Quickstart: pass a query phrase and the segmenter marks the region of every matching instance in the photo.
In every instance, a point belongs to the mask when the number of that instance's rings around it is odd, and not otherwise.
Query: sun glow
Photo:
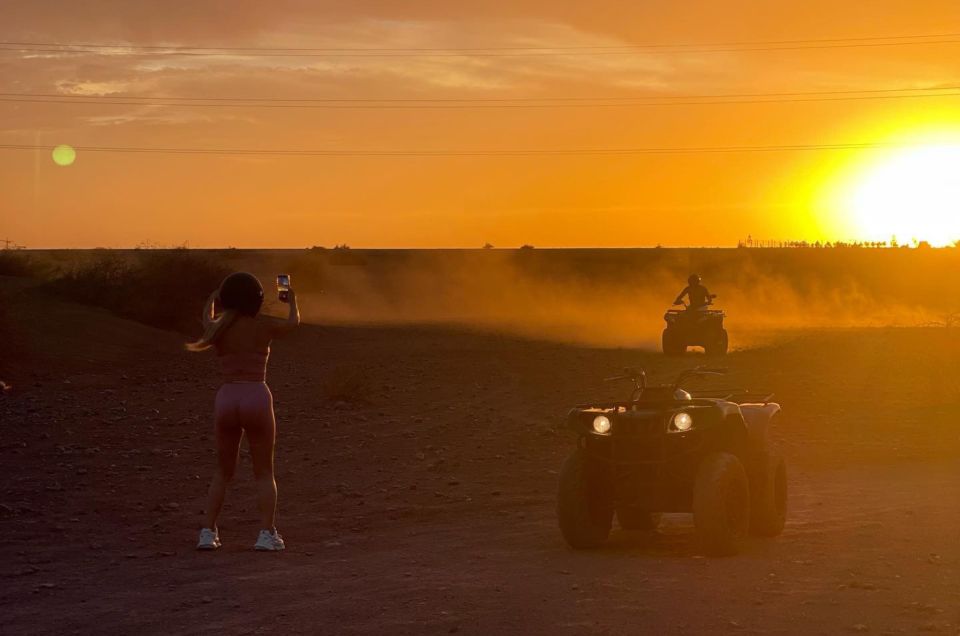
[[[854,181],[845,205],[857,233],[863,240],[885,241],[895,237],[902,242],[913,240],[927,241],[934,246],[951,245],[960,238],[960,144],[931,144],[903,150],[866,170]]]

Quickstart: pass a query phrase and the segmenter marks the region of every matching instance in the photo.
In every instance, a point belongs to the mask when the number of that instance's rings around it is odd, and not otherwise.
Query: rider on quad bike
[[[689,307],[690,310],[697,310],[705,308],[717,296],[714,294],[710,294],[706,287],[702,285],[702,281],[700,276],[696,274],[691,274],[688,279],[688,285],[678,296],[674,302],[674,305],[684,305],[683,300],[684,296],[688,296],[690,302]]]
[[[710,308],[716,295],[711,293],[702,285],[700,276],[693,274],[688,279],[689,284],[675,300],[674,305],[684,305],[683,300],[685,296],[689,298],[689,305],[685,305],[683,309],[669,309],[664,316],[666,327],[663,332],[662,342],[663,352],[668,355],[679,355],[684,353],[689,346],[702,346],[708,355],[724,355],[728,352],[729,338],[723,323],[726,314],[721,310],[715,310]]]

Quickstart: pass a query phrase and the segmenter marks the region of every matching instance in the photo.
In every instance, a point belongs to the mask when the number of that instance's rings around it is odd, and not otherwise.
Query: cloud
[[[84,120],[91,126],[99,127],[110,126],[118,126],[130,124],[146,125],[155,124],[177,125],[181,124],[210,122],[212,120],[208,116],[189,113],[158,113],[153,107],[145,107],[123,113],[85,117]]]
[[[549,55],[511,56],[499,51],[489,56],[450,55],[450,50],[473,47],[526,48],[573,47],[622,47],[627,41],[560,22],[537,19],[391,19],[362,15],[325,21],[317,11],[273,15],[256,25],[260,10],[253,7],[249,22],[228,19],[225,26],[207,21],[210,3],[199,3],[191,14],[197,21],[175,38],[165,33],[165,21],[186,17],[175,12],[160,18],[156,31],[144,36],[123,28],[110,35],[97,34],[104,22],[74,22],[74,34],[60,39],[66,42],[107,42],[168,45],[240,46],[345,49],[425,49],[431,55],[417,56],[371,53],[370,57],[294,57],[233,54],[212,56],[155,55],[129,48],[108,49],[107,54],[22,53],[0,56],[0,83],[20,92],[59,93],[72,96],[239,97],[295,98],[310,97],[422,98],[471,96],[525,97],[538,95],[615,93],[619,90],[670,91],[684,82],[697,82],[688,72],[704,73],[700,61],[652,55]],[[58,104],[31,109],[36,127],[78,127],[185,126],[227,122],[253,123],[268,120],[267,110],[199,107],[131,107],[92,102],[84,105]],[[89,5],[94,12],[113,5],[126,20],[138,9],[117,7],[107,1]],[[23,128],[29,113],[21,112],[9,127]],[[269,111],[303,118],[318,112]],[[23,35],[24,41],[43,41],[46,34]],[[50,30],[58,29],[60,15],[50,20]],[[209,32],[201,38],[198,28],[207,22]],[[234,9],[242,13],[250,7],[238,6]]]
[[[56,85],[58,92],[68,95],[85,96],[106,96],[119,94],[129,92],[132,86],[132,82],[124,80],[90,81],[66,80],[60,80]]]
[[[479,90],[540,90],[557,81],[596,85],[661,88],[671,85],[689,69],[703,70],[703,60],[640,53],[592,55],[545,50],[510,56],[509,51],[488,51],[486,55],[464,56],[450,50],[474,47],[517,48],[584,47],[628,47],[629,41],[579,29],[569,24],[540,20],[488,20],[484,21],[359,19],[352,21],[329,22],[314,18],[292,21],[253,33],[247,41],[228,43],[233,46],[337,48],[346,49],[380,49],[361,57],[355,55],[314,57],[244,55],[239,53],[211,56],[191,56],[166,53],[151,55],[133,49],[117,48],[94,54],[49,54],[19,53],[21,61],[32,61],[31,70],[41,76],[45,74],[43,59],[55,67],[72,70],[87,67],[112,70],[112,76],[56,78],[57,86],[75,85],[74,94],[113,94],[122,92],[122,84],[161,72],[186,72],[202,70],[213,76],[243,70],[268,70],[272,72],[307,71],[318,77],[360,85],[367,81],[396,83],[395,91],[403,93],[431,87]],[[423,56],[399,55],[381,49],[424,49]],[[218,40],[209,38],[190,41],[216,47]],[[65,41],[90,41],[94,36],[74,38]],[[166,44],[188,44],[186,37]]]
[[[559,81],[601,86],[663,87],[673,84],[689,67],[704,71],[704,61],[694,56],[666,56],[644,53],[590,55],[561,51],[556,47],[629,47],[628,41],[582,30],[567,24],[538,20],[480,21],[465,22],[413,20],[367,20],[316,29],[301,25],[296,29],[276,33],[267,41],[273,46],[282,41],[287,46],[370,49],[422,49],[423,56],[393,56],[387,51],[371,52],[370,57],[280,58],[246,62],[250,64],[307,70],[320,74],[389,78],[403,81],[407,91],[423,87],[437,87],[480,90],[517,90],[540,91]],[[514,51],[485,51],[475,56],[460,55],[454,50],[472,47],[508,49],[516,46]],[[539,49],[520,56],[521,49]]]

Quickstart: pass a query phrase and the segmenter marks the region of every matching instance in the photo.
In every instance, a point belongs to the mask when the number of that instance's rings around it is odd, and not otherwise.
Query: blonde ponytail
[[[187,350],[196,352],[203,351],[210,348],[221,338],[223,334],[234,322],[238,315],[238,311],[230,309],[224,312],[219,316],[215,318],[205,320],[206,324],[204,333],[199,340],[185,344]]]

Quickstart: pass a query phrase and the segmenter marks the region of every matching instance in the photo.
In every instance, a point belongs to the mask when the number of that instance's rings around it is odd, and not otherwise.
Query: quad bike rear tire
[[[780,535],[784,528],[787,511],[787,486],[786,467],[784,459],[777,455],[764,455],[751,485],[750,530],[752,535],[764,537],[774,537]]]
[[[621,528],[625,530],[646,531],[653,531],[659,526],[662,514],[658,513],[654,513],[631,507],[621,507],[616,510],[617,519]]]
[[[750,497],[748,477],[745,468],[737,456],[724,452],[718,452],[709,455],[703,459],[695,480],[693,502],[694,521],[697,539],[703,552],[709,556],[727,556],[736,554],[741,550],[749,529],[750,521]]]
[[[673,356],[678,356],[684,354],[687,348],[670,329],[664,329],[662,336],[662,347],[664,355]]]
[[[705,352],[709,355],[725,355],[728,353],[729,343],[729,337],[728,333],[725,329],[721,329],[714,337],[712,342],[705,347]]]
[[[557,510],[559,524],[562,534],[569,545],[575,549],[589,549],[599,547],[607,540],[612,526],[613,507],[591,497],[585,473],[585,460],[583,451],[579,448],[566,459],[560,471]]]

